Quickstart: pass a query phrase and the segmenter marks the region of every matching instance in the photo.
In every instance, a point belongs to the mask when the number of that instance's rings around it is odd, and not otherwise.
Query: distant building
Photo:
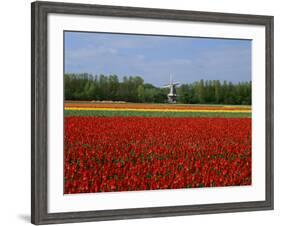
[[[173,82],[172,80],[172,76],[170,76],[170,83],[166,85],[163,86],[163,88],[169,88],[170,90],[170,91],[167,95],[168,99],[168,103],[176,103],[177,94],[176,93],[176,86],[180,84],[177,82]]]

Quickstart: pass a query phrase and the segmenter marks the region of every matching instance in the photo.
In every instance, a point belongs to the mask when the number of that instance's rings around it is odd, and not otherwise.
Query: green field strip
[[[251,113],[231,112],[148,112],[126,111],[97,111],[91,110],[87,111],[87,110],[83,111],[75,110],[64,110],[64,116],[91,116],[108,117],[121,116],[128,117],[132,116],[147,117],[202,117],[223,118],[251,118]]]

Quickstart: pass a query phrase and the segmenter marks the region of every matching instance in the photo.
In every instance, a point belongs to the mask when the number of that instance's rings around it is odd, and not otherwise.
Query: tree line
[[[151,84],[147,83],[139,76],[125,76],[120,81],[117,75],[93,75],[85,73],[81,74],[72,74],[68,73],[64,75],[64,90],[65,100],[97,100],[120,101],[143,103],[166,103],[169,89],[156,87]],[[182,84],[176,88],[177,94],[177,103],[190,104],[222,104],[245,105],[251,105],[251,82],[240,82],[236,84],[225,81],[222,82],[218,80],[201,80],[195,82]]]

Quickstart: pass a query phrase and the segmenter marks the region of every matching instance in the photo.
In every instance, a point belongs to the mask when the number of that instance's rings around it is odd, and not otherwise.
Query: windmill
[[[166,85],[162,86],[162,88],[169,88],[170,90],[170,91],[167,95],[169,104],[170,103],[176,103],[176,96],[177,98],[176,90],[176,86],[180,84],[177,82],[173,82],[171,74],[170,76],[170,83]]]

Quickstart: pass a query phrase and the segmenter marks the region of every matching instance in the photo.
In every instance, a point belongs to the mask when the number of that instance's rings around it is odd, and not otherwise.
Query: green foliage
[[[153,86],[152,84],[144,83],[143,79],[139,76],[135,76],[123,77],[122,81],[119,80],[117,75],[111,75],[107,76],[103,75],[95,76],[85,73],[83,74],[65,74],[64,76],[65,100],[102,100],[121,101],[141,103],[166,103],[169,90]],[[202,80],[189,84],[181,84],[177,89],[178,96],[177,101],[178,103],[189,104],[221,104],[244,105],[251,105],[251,82],[244,82],[236,84],[225,81],[222,83],[218,80],[207,81]]]
[[[211,80],[213,81],[208,80],[206,81],[200,80],[199,82],[195,82],[191,84],[184,84],[179,87],[177,91],[178,95],[179,95],[178,100],[179,103],[192,104],[215,104],[236,105],[251,105],[251,82],[242,82],[235,84],[225,81],[221,84],[220,80]]]

